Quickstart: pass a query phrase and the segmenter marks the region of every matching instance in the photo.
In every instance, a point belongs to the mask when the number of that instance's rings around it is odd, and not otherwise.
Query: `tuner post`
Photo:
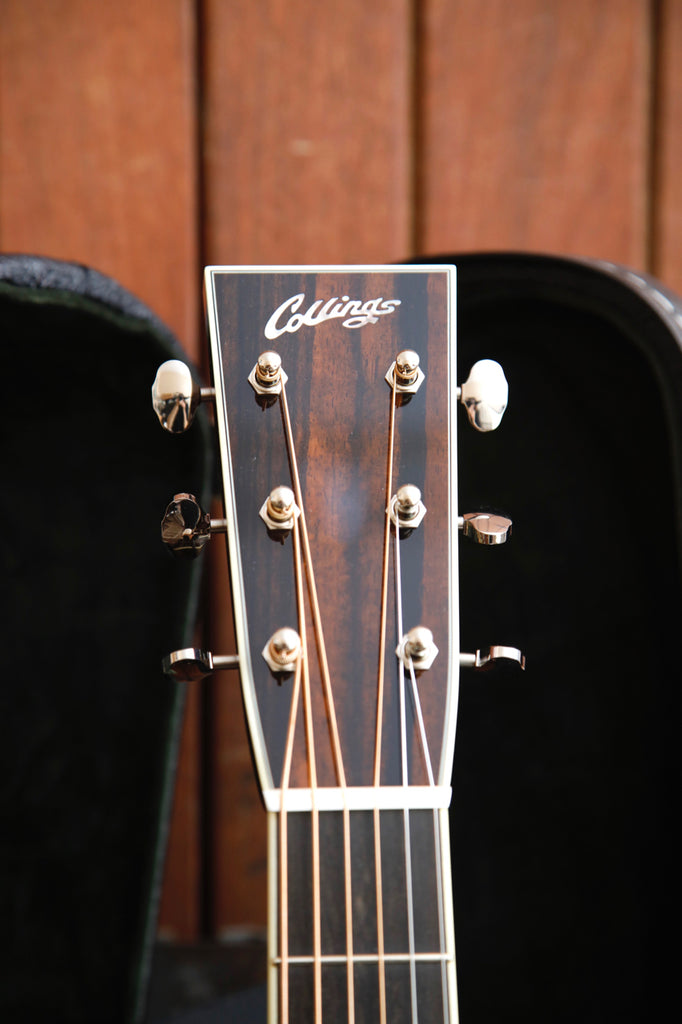
[[[281,394],[283,385],[287,384],[288,378],[282,367],[282,361],[280,355],[274,351],[266,351],[260,354],[257,361],[248,377],[249,382],[258,396],[272,396]]]
[[[262,652],[262,656],[274,674],[288,674],[295,671],[296,664],[302,653],[301,639],[297,631],[289,627],[284,627],[275,631],[266,644]]]
[[[269,529],[273,531],[292,531],[296,521],[300,514],[300,510],[296,503],[293,491],[285,485],[281,485],[272,489],[266,500],[261,507],[259,515]]]
[[[394,525],[400,529],[416,529],[421,523],[426,514],[427,510],[421,499],[421,491],[416,485],[406,484],[401,486],[391,500],[389,510],[390,518]]]
[[[396,654],[400,660],[408,669],[412,667],[417,671],[426,671],[431,667],[438,653],[438,649],[434,641],[432,630],[424,626],[417,626],[410,629],[402,638],[396,649]]]
[[[415,350],[405,349],[398,354],[386,373],[385,378],[390,387],[399,393],[412,394],[416,393],[425,379],[425,375],[420,366],[420,356]]]

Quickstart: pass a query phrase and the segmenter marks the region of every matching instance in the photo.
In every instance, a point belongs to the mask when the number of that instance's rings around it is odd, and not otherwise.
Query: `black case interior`
[[[159,522],[174,485],[206,498],[210,491],[210,433],[203,415],[193,430],[178,438],[163,433],[151,407],[150,388],[159,362],[184,355],[168,330],[136,299],[111,280],[84,267],[25,256],[0,257],[0,317],[4,371],[0,452],[2,527],[0,541],[3,592],[0,774],[0,914],[4,947],[0,962],[0,1017],[3,1021],[99,1024],[137,1020],[143,1012],[184,695],[181,687],[162,676],[161,657],[173,648],[190,645],[199,589],[198,564],[177,565],[160,543]]]

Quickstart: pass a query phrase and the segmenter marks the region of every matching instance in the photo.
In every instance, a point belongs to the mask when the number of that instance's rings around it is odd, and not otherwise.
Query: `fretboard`
[[[271,813],[270,867],[272,883],[270,962],[271,1022],[285,1024],[453,1024],[457,1021],[447,813],[446,809],[286,811]]]

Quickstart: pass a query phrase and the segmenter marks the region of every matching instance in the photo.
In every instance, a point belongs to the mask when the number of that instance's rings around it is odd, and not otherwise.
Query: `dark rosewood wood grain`
[[[239,538],[245,585],[250,652],[259,710],[275,786],[280,782],[292,681],[275,682],[260,652],[274,630],[297,623],[292,541],[273,542],[257,513],[273,486],[293,483],[279,402],[263,407],[247,381],[260,352],[273,347],[279,352],[289,379],[286,387],[347,780],[349,785],[372,785],[380,629],[385,496],[391,391],[383,377],[399,351],[415,346],[427,378],[419,391],[396,409],[393,494],[402,483],[418,484],[428,511],[422,525],[401,543],[405,629],[423,624],[432,629],[441,653],[420,687],[435,775],[438,771],[447,696],[449,635],[448,358],[448,305],[446,272],[420,273],[214,274]],[[364,301],[381,298],[401,301],[396,310],[359,329],[345,328],[339,318],[267,341],[262,331],[275,309],[296,294],[305,294],[301,313],[315,301],[347,296]],[[383,718],[382,785],[401,783],[395,679],[397,674],[395,606],[390,582],[385,656],[386,702]],[[311,665],[319,785],[338,785],[328,738],[318,661],[311,645]],[[292,785],[308,785],[301,735],[295,747]],[[416,744],[410,782],[425,784],[428,779]]]

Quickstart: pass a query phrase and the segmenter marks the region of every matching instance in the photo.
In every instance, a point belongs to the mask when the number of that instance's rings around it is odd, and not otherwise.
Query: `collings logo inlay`
[[[268,339],[273,340],[285,333],[293,333],[303,326],[316,326],[329,319],[342,318],[344,327],[353,329],[377,322],[379,316],[392,313],[401,301],[397,299],[389,299],[351,300],[346,294],[340,298],[334,297],[325,302],[317,300],[303,313],[299,312],[305,301],[305,293],[299,293],[286,300],[274,312],[265,326],[264,333]],[[289,312],[289,319],[284,322]]]

